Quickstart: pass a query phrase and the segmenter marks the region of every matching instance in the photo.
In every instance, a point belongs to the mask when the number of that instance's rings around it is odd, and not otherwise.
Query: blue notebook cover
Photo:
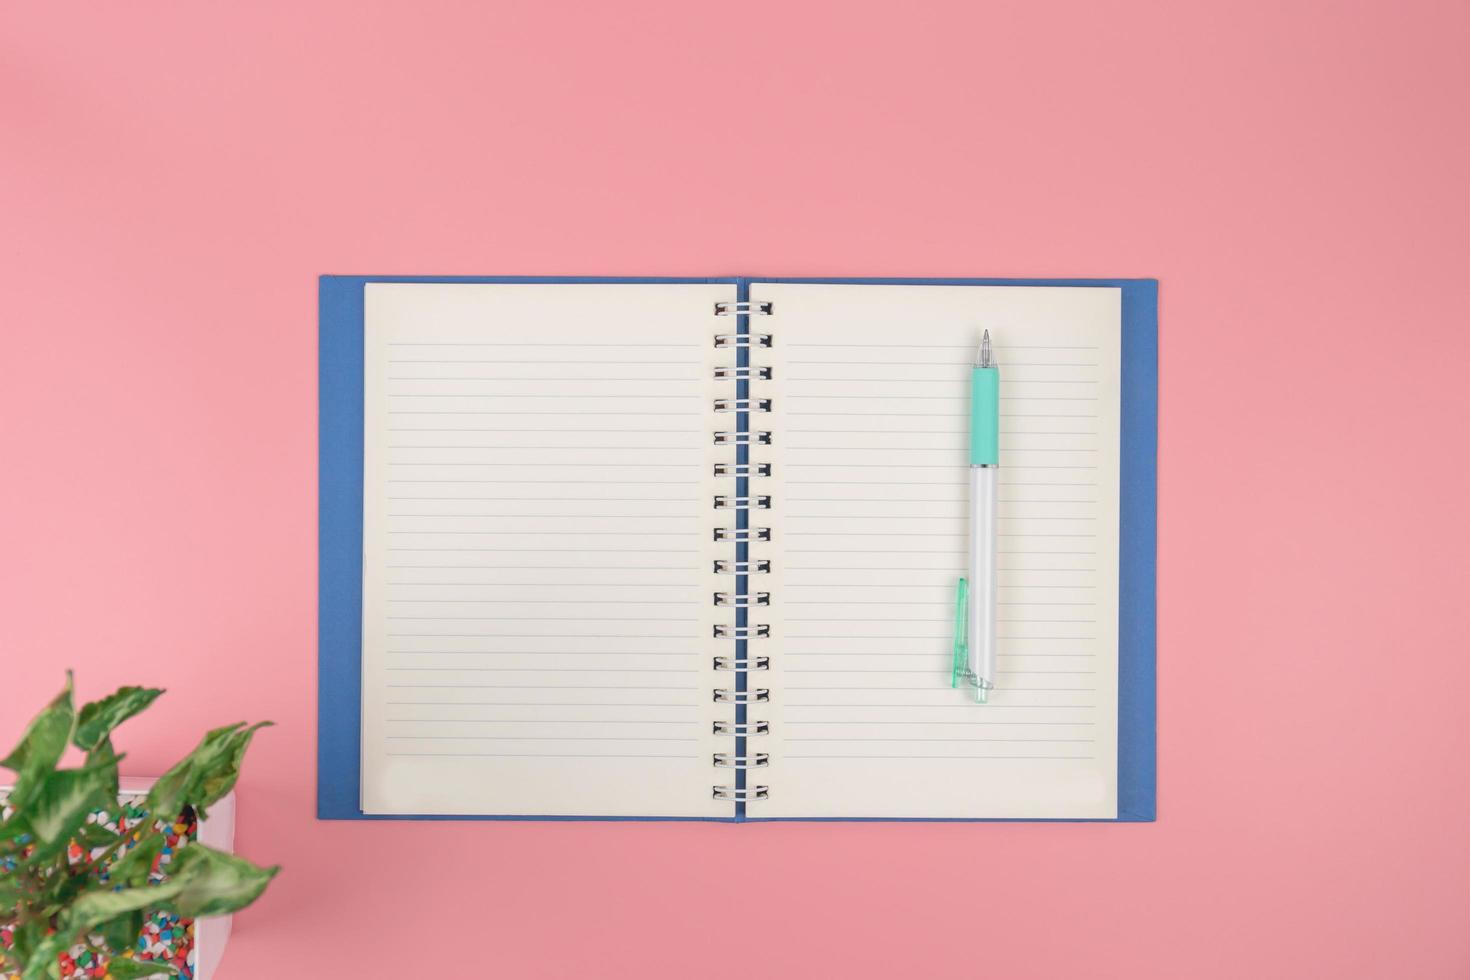
[[[1156,813],[1156,514],[1158,283],[1151,279],[781,278],[755,277],[670,278],[646,277],[452,277],[322,276],[319,289],[319,544],[318,815],[319,819],[582,820],[686,820],[666,817],[451,816],[363,814],[360,803],[363,431],[364,287],[367,283],[734,283],[738,299],[747,300],[751,283],[823,283],[893,285],[1117,287],[1122,292],[1122,329],[1119,620],[1118,812],[1119,822],[1153,821]],[[765,821],[778,818],[747,817],[743,802],[719,822]],[[747,397],[746,382],[740,382],[738,396]],[[749,492],[742,479],[736,493]],[[747,558],[743,543],[736,557]],[[741,333],[749,329],[741,316]]]

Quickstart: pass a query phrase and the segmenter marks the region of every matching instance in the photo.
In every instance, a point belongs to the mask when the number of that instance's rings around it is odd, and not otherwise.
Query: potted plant
[[[29,725],[17,746],[0,764],[14,772],[0,815],[0,976],[36,980],[60,980],[71,977],[106,977],[115,980],[175,976],[181,971],[165,960],[151,958],[144,925],[157,915],[168,923],[230,913],[255,901],[279,869],[262,867],[194,840],[187,829],[233,789],[244,754],[256,730],[270,723],[230,725],[207,732],[197,747],[128,805],[119,801],[119,760],[110,735],[119,724],[147,708],[163,690],[127,686],[100,700],[74,708],[71,674],[63,690]],[[80,766],[58,768],[69,746],[83,754]]]

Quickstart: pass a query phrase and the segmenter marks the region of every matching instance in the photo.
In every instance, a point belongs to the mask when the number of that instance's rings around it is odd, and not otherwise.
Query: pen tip
[[[975,362],[978,367],[990,367],[992,362],[990,337],[988,329],[983,331],[979,349]]]

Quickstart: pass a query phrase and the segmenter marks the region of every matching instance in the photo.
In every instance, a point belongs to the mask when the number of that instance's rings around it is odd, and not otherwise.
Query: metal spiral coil
[[[748,706],[770,703],[770,690],[746,687],[746,678],[753,673],[771,670],[771,656],[747,652],[745,644],[771,636],[771,625],[746,620],[771,604],[771,594],[747,588],[747,576],[771,573],[771,560],[751,557],[746,550],[756,543],[771,541],[771,528],[749,526],[750,512],[771,510],[772,498],[738,483],[736,492],[714,495],[713,509],[727,514],[734,512],[736,527],[714,527],[714,541],[736,545],[736,555],[712,561],[715,574],[735,576],[735,590],[713,592],[712,601],[716,607],[736,610],[736,622],[713,625],[713,637],[735,641],[733,654],[713,657],[713,669],[735,675],[736,685],[713,689],[713,701],[736,707],[736,718],[713,722],[713,734],[735,738],[734,751],[715,752],[712,761],[714,768],[736,771],[735,785],[713,785],[713,799],[744,803],[769,799],[769,786],[745,784],[745,771],[769,767],[770,754],[746,751],[745,739],[770,734],[769,720],[746,718]],[[772,368],[748,363],[756,351],[773,347],[772,334],[747,332],[748,317],[773,315],[771,301],[716,302],[714,315],[739,317],[740,332],[715,334],[714,347],[737,351],[738,364],[713,367],[713,379],[735,383],[736,395],[713,399],[713,412],[734,417],[735,425],[712,433],[713,445],[735,448],[739,459],[714,463],[714,476],[741,479],[772,476],[771,463],[748,460],[751,447],[772,445],[772,432],[750,428],[753,415],[772,412],[772,400],[750,390],[756,382],[772,380]]]

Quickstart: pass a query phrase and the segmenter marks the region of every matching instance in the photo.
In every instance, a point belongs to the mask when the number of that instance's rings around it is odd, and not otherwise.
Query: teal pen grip
[[[999,370],[994,367],[974,367],[972,371],[970,464],[974,466],[983,465],[999,465]]]

